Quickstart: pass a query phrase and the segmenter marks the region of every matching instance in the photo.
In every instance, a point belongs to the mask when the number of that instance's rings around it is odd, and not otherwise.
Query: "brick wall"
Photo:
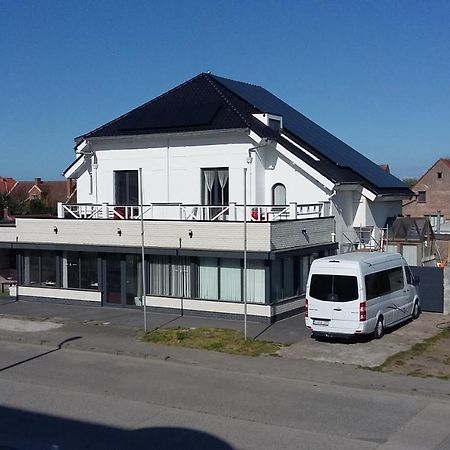
[[[404,215],[409,215],[415,217],[419,217],[427,215],[437,215],[437,211],[440,210],[442,215],[444,215],[446,220],[450,220],[450,166],[443,160],[439,160],[422,178],[414,187],[413,190],[416,194],[420,191],[426,192],[426,202],[421,203],[416,200],[412,202],[405,202],[402,211]],[[438,173],[441,173],[441,178],[438,178]]]

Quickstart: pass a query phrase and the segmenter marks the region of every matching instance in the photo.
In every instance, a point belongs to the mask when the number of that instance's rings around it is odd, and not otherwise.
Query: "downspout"
[[[170,145],[169,138],[167,139],[166,152],[166,189],[167,203],[171,202],[170,201],[170,168],[169,155]]]
[[[98,171],[97,173],[98,165],[98,161],[96,153],[93,149],[90,141],[86,140],[86,145],[81,151],[80,149],[80,153],[86,157],[90,156],[92,169],[95,172],[91,172],[92,182],[90,191],[90,195],[95,195],[95,204],[98,204]],[[87,147],[90,149],[86,151]],[[92,190],[95,191],[96,192],[92,192]]]
[[[93,176],[94,180],[95,199],[95,204],[98,204],[98,170],[97,172],[98,166],[98,161],[97,156],[95,152],[93,152],[93,160],[92,167],[94,172]]]
[[[330,207],[330,215],[333,216],[332,199],[337,193],[336,189],[333,189],[331,193],[328,197],[328,199]],[[331,239],[333,243],[336,242],[336,219],[334,219],[333,224],[333,231],[331,234]]]

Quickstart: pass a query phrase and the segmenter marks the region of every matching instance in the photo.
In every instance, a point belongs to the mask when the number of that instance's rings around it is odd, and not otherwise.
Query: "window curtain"
[[[265,303],[266,299],[265,288],[265,265],[264,261],[249,260],[247,266],[247,301],[254,303]]]
[[[180,257],[174,260],[170,270],[171,270],[173,283],[172,284],[171,295],[175,297],[191,297],[191,274],[190,257]]]
[[[227,185],[229,174],[228,169],[219,169],[218,172],[218,178],[221,189],[221,204],[224,205],[224,190],[226,183]]]
[[[219,270],[217,258],[200,258],[199,261],[198,278],[199,276],[199,298],[204,299],[211,299],[218,300],[218,285],[219,287],[218,278]]]
[[[205,203],[209,205],[211,204],[212,198],[212,191],[214,183],[215,177],[215,170],[209,170],[203,169],[205,184]]]
[[[220,270],[220,296],[222,300],[237,301],[237,302],[241,301],[241,261],[238,259],[221,259]]]
[[[150,280],[149,293],[153,295],[164,296],[170,296],[170,260],[168,256],[153,256],[150,262]]]

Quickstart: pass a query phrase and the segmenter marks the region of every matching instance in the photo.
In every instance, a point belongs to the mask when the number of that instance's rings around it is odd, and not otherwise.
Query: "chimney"
[[[36,185],[40,186],[38,185],[42,184],[42,179],[40,177],[36,177],[35,180],[35,185]]]
[[[8,222],[13,221],[14,221],[14,217],[11,215],[10,214],[9,209],[10,208],[6,207],[3,212],[3,219]]]

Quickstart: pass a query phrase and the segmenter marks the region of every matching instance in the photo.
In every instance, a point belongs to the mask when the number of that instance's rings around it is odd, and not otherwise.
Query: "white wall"
[[[373,225],[381,228],[385,227],[387,218],[395,216],[400,215],[402,211],[402,204],[401,200],[389,201],[377,201],[372,202],[368,202],[368,212],[367,217],[368,225]]]
[[[399,200],[392,200],[378,199],[375,201],[371,201],[361,195],[360,201],[358,205],[358,209],[354,221],[354,226],[374,226],[380,228],[384,228],[386,224],[386,219],[401,214],[402,202]]]
[[[349,240],[344,237],[344,233],[351,241],[357,238],[356,234],[353,229],[353,225],[357,209],[354,207],[355,205],[354,201],[355,197],[353,191],[349,190],[337,191],[335,195],[332,198],[332,213],[335,217],[336,225],[336,239],[340,246],[340,250],[343,251],[343,248],[349,244]]]
[[[89,192],[89,175],[87,169],[78,180],[78,203],[115,203],[114,199],[113,178],[115,170],[136,170],[142,166],[144,185],[144,204],[164,202],[175,203],[201,203],[202,196],[201,187],[201,168],[229,167],[229,201],[243,204],[243,168],[248,167],[247,200],[249,204],[271,204],[272,197],[271,188],[276,183],[284,183],[287,191],[287,202],[314,203],[327,200],[328,194],[304,175],[296,165],[270,145],[259,149],[253,155],[253,162],[247,165],[248,149],[256,145],[246,133],[235,131],[201,136],[191,136],[163,138],[159,137],[103,139],[93,140],[90,147],[96,152],[98,163],[97,173],[93,170],[93,180],[97,175],[97,202],[95,198],[95,185],[91,196]]]
[[[313,183],[302,174],[299,168],[278,151],[272,147],[264,148],[264,161],[265,177],[264,196],[262,200],[267,204],[272,204],[272,188],[274,184],[281,183],[285,185],[286,189],[286,195],[287,203],[293,202],[302,203],[316,203],[329,200],[326,192]]]
[[[18,288],[20,296],[42,297],[48,299],[61,299],[85,301],[97,303],[101,303],[101,292],[95,291],[78,290],[68,289],[44,288],[39,287],[19,286]],[[10,290],[11,295],[16,295],[16,286],[11,292]]]

